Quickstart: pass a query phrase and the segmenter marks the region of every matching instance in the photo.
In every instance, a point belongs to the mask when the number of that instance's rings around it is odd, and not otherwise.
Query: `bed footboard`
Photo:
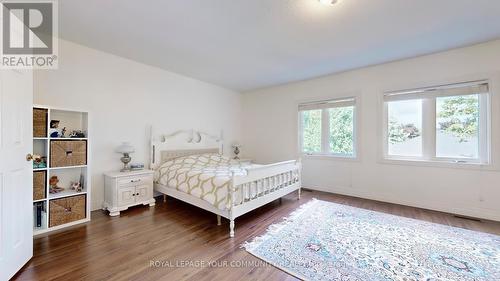
[[[300,199],[301,177],[301,165],[300,160],[287,161],[254,167],[247,169],[247,175],[244,176],[234,175],[232,177],[230,188],[230,194],[231,206],[229,211],[230,221],[230,237],[234,237],[234,219],[237,217],[297,190],[299,191],[299,197]]]

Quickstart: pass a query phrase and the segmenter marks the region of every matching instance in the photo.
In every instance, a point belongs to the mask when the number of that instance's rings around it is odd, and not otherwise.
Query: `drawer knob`
[[[133,183],[134,182],[138,182],[142,180],[138,179],[137,180],[133,180],[129,181]]]

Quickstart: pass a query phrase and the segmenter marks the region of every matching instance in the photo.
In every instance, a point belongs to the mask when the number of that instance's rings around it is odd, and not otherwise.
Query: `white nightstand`
[[[129,207],[142,204],[143,205],[155,206],[155,200],[153,197],[153,176],[154,172],[151,170],[139,170],[141,171],[121,172],[110,172],[105,174],[105,201],[103,205],[103,209],[108,210],[110,216],[118,216],[120,212],[129,208]]]

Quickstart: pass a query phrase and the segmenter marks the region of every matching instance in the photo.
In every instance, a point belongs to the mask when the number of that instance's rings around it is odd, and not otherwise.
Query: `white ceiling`
[[[59,5],[59,30],[62,38],[181,74],[236,90],[243,91],[300,80],[361,67],[425,54],[500,38],[500,0],[344,0],[333,6],[325,6],[314,0],[154,0],[147,1],[129,0],[60,0]]]

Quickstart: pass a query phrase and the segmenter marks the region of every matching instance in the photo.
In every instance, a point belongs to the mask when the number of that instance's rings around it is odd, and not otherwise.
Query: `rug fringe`
[[[302,214],[310,207],[320,201],[313,197],[310,201],[300,206],[286,217],[283,217],[281,222],[270,225],[266,230],[265,234],[256,237],[250,241],[245,242],[239,247],[249,251],[251,251],[260,245],[264,241],[270,238],[290,223],[296,219]]]

